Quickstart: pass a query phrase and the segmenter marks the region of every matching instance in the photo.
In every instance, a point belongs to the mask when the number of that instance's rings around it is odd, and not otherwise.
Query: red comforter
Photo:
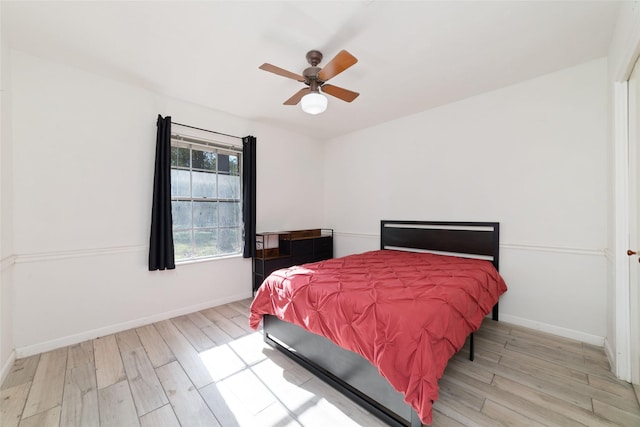
[[[385,250],[379,250],[276,271],[267,278],[259,289],[251,306],[250,325],[256,330],[264,314],[270,314],[328,338],[340,346],[359,354],[374,364],[395,389],[404,394],[405,401],[416,410],[423,423],[430,424],[432,417],[432,404],[438,397],[438,380],[442,375],[448,361],[464,344],[467,336],[479,328],[484,317],[490,312],[500,296],[507,289],[504,281],[490,262],[439,255]]]

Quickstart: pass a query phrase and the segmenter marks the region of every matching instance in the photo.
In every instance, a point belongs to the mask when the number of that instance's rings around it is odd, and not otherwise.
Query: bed
[[[488,313],[498,321],[498,297],[507,290],[499,272],[499,223],[492,222],[381,221],[379,250],[278,270],[267,278],[257,292],[251,307],[250,325],[256,329],[263,320],[265,341],[302,365],[390,425],[417,427],[431,422],[431,405],[437,398],[437,383],[449,359],[462,347],[469,335],[473,346],[473,334]]]

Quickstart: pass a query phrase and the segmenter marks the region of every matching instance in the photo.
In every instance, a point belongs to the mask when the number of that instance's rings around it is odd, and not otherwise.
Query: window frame
[[[230,144],[226,144],[177,134],[171,134],[171,148],[185,148],[189,150],[189,167],[171,165],[171,171],[177,170],[188,171],[189,175],[189,197],[171,194],[172,212],[173,217],[173,202],[190,202],[190,226],[176,229],[175,225],[175,218],[172,218],[172,235],[174,239],[175,264],[181,264],[242,256],[244,243],[242,218],[243,198],[242,147]],[[193,167],[193,150],[215,153],[216,163],[214,172],[216,185],[215,197],[193,197],[193,172],[212,172],[209,170]],[[219,155],[237,156],[237,175],[239,179],[239,186],[237,198],[219,197],[220,175],[237,176],[229,171],[229,174],[219,170]],[[211,226],[197,227],[194,215],[193,203],[204,202],[216,202],[216,218],[215,225]],[[216,231],[216,254],[197,255],[195,231]],[[220,203],[238,203],[238,209],[237,226],[222,226],[220,220]],[[238,248],[232,252],[219,253],[219,239],[221,230],[236,230],[238,235],[236,243]],[[176,248],[175,232],[190,232],[190,257],[180,258]],[[171,182],[172,188],[174,184],[173,172]]]

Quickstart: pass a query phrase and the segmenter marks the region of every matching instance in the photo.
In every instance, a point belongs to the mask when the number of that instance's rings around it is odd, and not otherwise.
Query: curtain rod
[[[209,130],[192,126],[179,123],[171,121],[173,122],[170,123],[177,125],[202,131],[225,136],[235,138],[242,140],[244,138],[236,136],[223,133]]]
[[[194,137],[183,135],[173,132],[171,134],[172,139],[175,139],[181,142],[184,142],[198,146],[208,148],[213,148],[225,150],[237,153],[242,153],[243,149],[242,145],[236,145],[228,143],[227,144],[198,137]]]

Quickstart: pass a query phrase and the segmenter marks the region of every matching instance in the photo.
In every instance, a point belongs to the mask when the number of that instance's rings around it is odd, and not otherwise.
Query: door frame
[[[614,354],[610,355],[613,359],[613,370],[617,377],[628,382],[632,381],[632,374],[631,361],[636,359],[640,356],[632,353],[638,346],[632,347],[631,326],[632,317],[630,307],[631,303],[629,257],[626,252],[629,248],[630,221],[637,221],[637,218],[631,218],[631,208],[629,204],[630,188],[630,172],[639,177],[640,170],[631,170],[629,165],[630,159],[629,149],[631,144],[629,132],[630,125],[629,114],[629,79],[634,67],[640,56],[640,40],[636,40],[635,45],[632,49],[628,49],[625,56],[617,70],[612,70],[613,89],[612,98],[613,115],[612,119],[613,135],[613,157],[614,213],[613,221],[614,245],[613,249],[614,273],[614,291],[615,345]],[[640,380],[633,378],[636,383]]]
[[[630,213],[629,208],[629,147],[628,92],[628,80],[614,82],[613,101],[614,114],[613,118],[614,146],[614,203],[615,207],[614,223],[615,305],[615,327],[614,372],[617,377],[626,381],[630,381],[631,369],[631,361],[630,310],[629,303],[630,299],[629,260],[626,252],[629,248]]]
[[[638,207],[640,200],[640,187],[638,183],[640,175],[640,163],[638,159],[638,151],[640,147],[640,99],[638,87],[640,78],[640,56],[633,67],[627,84],[628,94],[628,133],[629,142],[628,146],[629,160],[629,230],[630,250],[640,251],[640,230],[638,226],[640,219],[640,211]],[[640,318],[638,314],[640,307],[638,296],[640,282],[639,267],[636,262],[640,259],[635,256],[629,259],[629,304],[630,346],[629,350],[630,360],[630,382],[640,385]]]

